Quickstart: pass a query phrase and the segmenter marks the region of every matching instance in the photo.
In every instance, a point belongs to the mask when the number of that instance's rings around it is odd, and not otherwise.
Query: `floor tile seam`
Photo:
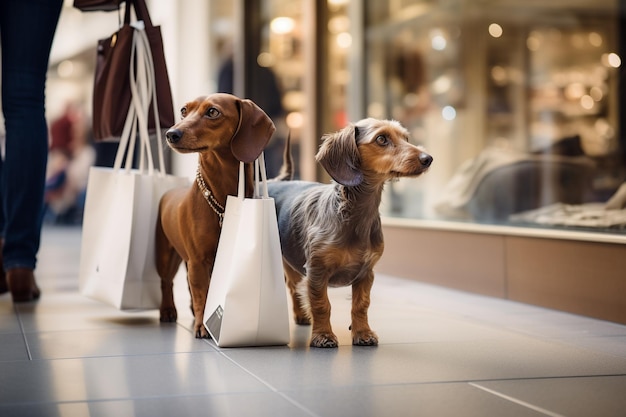
[[[602,355],[609,356],[613,359],[624,361],[626,361],[626,355],[622,355],[595,348],[582,346],[572,345],[567,344],[563,343],[569,347],[575,349],[598,355]]]
[[[562,376],[523,377],[507,378],[490,378],[482,379],[478,378],[451,380],[436,380],[426,381],[404,382],[382,383],[355,383],[343,385],[336,385],[325,387],[308,387],[305,389],[308,393],[312,391],[321,392],[330,390],[347,389],[373,388],[392,387],[424,386],[433,385],[461,385],[500,382],[531,381],[569,379],[574,379],[626,377],[626,374],[603,374],[601,375],[584,375]],[[287,393],[294,392],[301,392],[303,389],[280,389],[279,392]]]
[[[550,339],[561,340],[596,340],[600,339],[604,340],[605,339],[609,340],[614,339],[626,339],[626,334],[619,335],[590,335],[578,336],[574,335],[552,336],[543,336],[543,338],[550,340]],[[623,344],[626,345],[626,343]]]
[[[480,384],[506,382],[528,382],[551,381],[578,379],[612,378],[618,377],[622,377],[626,378],[626,373],[624,374],[609,374],[587,375],[566,375],[548,376],[526,377],[504,378],[488,378],[482,379],[478,378],[474,378],[470,380],[462,381],[447,381],[444,383],[457,384],[462,383],[478,387],[479,389]],[[480,389],[487,390],[492,388],[480,387]]]
[[[189,333],[190,337],[194,338],[194,340],[198,341],[208,346],[212,349],[212,351],[217,353],[221,353],[220,349],[213,343],[212,342],[212,338],[208,337],[209,338],[196,338],[191,329],[187,327],[182,324],[177,322],[176,325],[184,330]]]
[[[381,388],[388,388],[411,387],[418,386],[441,385],[464,385],[470,382],[469,380],[449,381],[445,381],[427,381],[405,382],[377,383],[360,383],[338,384],[323,386],[297,388],[288,388],[280,389],[279,392],[287,394],[292,393],[298,393],[305,392],[309,393],[313,392],[318,393],[323,393],[328,391],[351,390],[353,389],[358,390],[366,388],[378,389]]]
[[[563,415],[555,412],[536,405],[520,399],[514,397],[500,392],[496,390],[485,387],[475,383],[468,383],[468,385],[475,388],[502,399],[513,403],[531,410],[542,414],[549,417],[566,417]]]
[[[473,338],[443,338],[437,339],[433,338],[430,340],[399,341],[396,342],[384,340],[382,343],[379,343],[378,347],[390,346],[407,345],[416,345],[439,344],[459,343],[480,342],[493,342],[506,341],[510,339],[505,338],[491,337],[485,338],[475,337]],[[348,347],[353,345],[349,343],[342,344],[340,343],[339,347]]]
[[[568,339],[552,338],[543,338],[531,337],[529,338],[535,341],[548,343],[554,346],[564,347],[592,354],[604,356],[622,361],[626,360],[626,356],[620,355],[590,347],[582,346],[567,342]],[[446,343],[463,343],[486,342],[490,341],[495,342],[505,341],[509,339],[502,337],[490,337],[488,338],[468,338],[450,339],[432,340],[412,341],[402,342],[404,341],[392,342],[387,342],[379,344],[379,346],[421,345],[428,345]],[[525,337],[529,335],[521,335]]]
[[[532,336],[537,339],[548,340],[566,341],[587,340],[596,340],[600,339],[604,340],[619,339],[626,339],[626,334],[612,335],[544,335],[536,333],[529,331],[521,331],[521,333],[526,334]]]
[[[534,339],[542,341],[551,343],[554,345],[562,346],[579,351],[605,356],[624,361],[626,361],[626,356],[622,355],[615,354],[607,351],[592,347],[588,346],[582,346],[574,342],[578,339],[574,338],[560,337],[556,338],[548,337],[535,337]],[[591,339],[596,339],[592,337]]]
[[[263,390],[247,390],[245,391],[233,391],[211,392],[192,394],[164,395],[149,395],[126,397],[121,396],[117,397],[78,400],[64,400],[56,401],[52,400],[40,401],[24,401],[8,403],[0,403],[0,409],[23,406],[34,406],[63,405],[95,403],[102,403],[126,401],[165,399],[177,399],[192,398],[228,396],[235,396],[255,394],[277,394]]]
[[[588,347],[576,345],[570,342],[577,340],[571,336],[562,336],[556,337],[542,336],[532,332],[510,327],[498,326],[487,321],[481,320],[470,320],[482,325],[495,331],[506,333],[512,336],[525,337],[533,340],[547,342],[580,350],[597,354],[608,355],[618,359],[626,359],[625,357],[613,354],[609,352],[601,351]],[[487,341],[492,340],[496,341],[503,340],[503,337],[491,337],[487,338],[474,339],[470,338],[465,339],[445,340],[440,340],[416,342],[408,342],[388,343],[393,345],[404,344],[458,342]],[[581,339],[616,338],[622,338],[626,336],[622,335],[618,335],[596,336],[591,335],[579,338]]]
[[[210,350],[206,350],[200,351],[192,350],[172,352],[135,353],[129,354],[115,354],[105,355],[83,356],[60,357],[52,358],[33,358],[29,351],[28,353],[29,359],[31,361],[43,361],[41,362],[50,361],[73,360],[87,360],[111,358],[130,357],[166,356],[168,355],[189,354],[219,353],[219,350],[209,342],[209,339],[200,339],[204,345],[210,346]],[[22,335],[26,344],[26,334],[35,334],[40,332],[30,332],[26,333],[22,332],[23,333],[13,333],[17,335]],[[178,326],[182,328],[192,336],[192,331],[183,325],[177,323]],[[17,362],[15,361],[3,361],[6,362]]]
[[[31,329],[25,331],[25,333],[50,333],[73,332],[83,332],[109,330],[120,330],[123,328],[127,330],[146,329],[146,330],[158,328],[155,326],[160,324],[156,318],[153,326],[150,326],[142,324],[119,324],[115,323],[107,324],[97,324],[92,327],[87,326],[87,318],[83,318],[84,322],[80,323],[81,327],[75,327],[44,329],[38,329],[34,327]],[[80,313],[78,310],[73,316]],[[98,316],[96,320],[102,316]]]
[[[120,325],[110,324],[112,325],[100,325],[97,327],[89,327],[68,329],[44,330],[24,330],[23,333],[28,335],[37,334],[48,334],[71,333],[98,332],[107,331],[111,332],[120,331]],[[129,325],[122,330],[135,330],[141,329],[146,330],[153,330],[158,328],[155,326],[147,326],[143,327],[138,325]],[[183,325],[177,325],[191,334],[191,331]],[[17,332],[0,332],[0,335],[7,333],[19,333]],[[156,324],[160,324],[157,320]],[[159,326],[158,329],[163,328]]]
[[[444,319],[453,320],[465,324],[470,324],[475,326],[479,326],[485,329],[506,333],[513,335],[529,337],[536,339],[548,339],[548,337],[543,336],[528,330],[523,329],[502,323],[497,322],[481,316],[472,316],[462,311],[438,310],[434,308],[428,310],[429,312]]]
[[[569,340],[578,339],[584,340],[587,339],[597,339],[622,338],[626,337],[626,333],[624,334],[601,335],[599,334],[577,335],[547,335],[535,332],[531,329],[527,330],[517,327],[506,326],[502,325],[501,328],[508,331],[518,334],[532,337],[536,339],[549,340],[564,340],[571,339]],[[528,327],[532,327],[530,324]]]
[[[168,356],[183,355],[210,354],[220,353],[214,350],[206,350],[204,351],[190,351],[172,352],[150,353],[144,353],[122,354],[114,355],[116,354],[89,356],[77,356],[65,357],[43,358],[30,358],[27,360],[20,360],[0,361],[0,364],[4,363],[21,362],[27,361],[35,363],[36,362],[50,362],[59,361],[82,360],[95,360],[102,359],[125,358],[132,358]]]
[[[293,398],[283,391],[279,390],[267,381],[262,378],[226,354],[228,353],[218,350],[217,350],[219,354],[228,360],[244,372],[249,375],[268,388],[269,390],[287,401],[303,412],[312,417],[323,417],[317,414]]]
[[[555,380],[578,379],[605,378],[622,377],[626,377],[626,373],[604,373],[602,374],[590,374],[552,375],[529,377],[492,378],[475,378],[463,381],[455,381],[458,382],[462,382],[470,384],[475,383],[507,382],[524,381],[536,381]]]
[[[5,336],[23,336],[24,333],[18,328],[13,331],[0,331],[0,337]]]
[[[494,322],[490,315],[480,314],[473,314],[462,309],[457,308],[451,309],[442,309],[438,307],[427,305],[418,305],[416,306],[430,313],[444,317],[459,319],[463,321],[473,321],[490,326],[503,327],[506,329],[526,333],[525,330],[508,327],[501,323]],[[626,328],[626,325],[619,323],[609,321],[570,313],[564,311],[556,310],[508,299],[501,299],[497,298],[496,301],[501,301],[515,303],[530,310],[527,312],[512,314],[516,317],[521,316],[525,317],[536,314],[550,314],[548,313],[562,314],[579,317],[582,320],[589,322],[590,324],[599,323],[609,324],[616,327]],[[405,301],[414,306],[416,303],[410,300]],[[499,310],[498,306],[494,306],[491,310]],[[603,337],[605,336],[597,335],[594,337]],[[485,297],[491,300],[492,297]],[[467,303],[471,306],[474,303]],[[476,294],[467,294],[471,296]]]
[[[505,332],[514,335],[528,337],[534,339],[540,340],[549,339],[549,338],[536,333],[531,330],[527,330],[491,320],[487,318],[470,317],[466,316],[461,316],[461,320],[475,325],[479,325],[486,328],[501,332]]]
[[[304,388],[308,392],[314,391],[319,392],[323,392],[331,390],[353,389],[372,388],[385,388],[418,386],[441,385],[468,385],[486,383],[523,381],[532,381],[570,379],[579,379],[613,377],[626,377],[626,374],[605,374],[601,375],[589,375],[557,376],[533,377],[497,378],[479,379],[475,378],[471,379],[445,380],[418,381],[412,382],[378,383],[371,383],[336,385],[325,387]],[[302,392],[303,389],[281,389],[279,392],[287,394],[292,393]]]
[[[17,305],[14,305],[14,310],[17,320],[20,331],[22,341],[24,345],[27,355],[29,361],[33,360],[32,352],[31,352],[27,337],[26,336],[24,324],[22,319],[22,315],[20,314],[19,309]]]

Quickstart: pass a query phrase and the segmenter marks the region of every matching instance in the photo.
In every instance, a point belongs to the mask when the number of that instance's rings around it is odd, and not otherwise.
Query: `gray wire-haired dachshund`
[[[352,286],[351,332],[353,345],[373,346],[378,344],[378,336],[369,328],[368,315],[370,292],[374,279],[373,267],[382,255],[384,246],[379,210],[383,187],[386,181],[401,177],[415,177],[425,172],[434,159],[420,147],[408,142],[409,133],[399,122],[369,118],[346,127],[338,132],[325,135],[316,158],[336,182],[332,184],[298,181],[283,181],[293,178],[293,167],[286,147],[282,174],[268,184],[270,196],[275,199],[286,280],[292,296],[295,322],[302,325],[313,324],[310,346],[332,348],[338,346],[338,340],[331,327],[330,318],[331,307],[327,292],[328,287]]]

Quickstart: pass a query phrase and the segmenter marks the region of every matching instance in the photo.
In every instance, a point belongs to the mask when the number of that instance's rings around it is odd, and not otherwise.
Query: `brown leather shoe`
[[[0,239],[0,294],[4,294],[4,293],[8,292],[8,288],[5,271],[4,270],[2,251],[3,243],[3,239]]]
[[[8,292],[8,286],[6,278],[6,275],[3,268],[1,264],[0,265],[0,294],[4,294],[4,293]]]
[[[33,270],[26,268],[14,268],[6,271],[6,276],[8,287],[12,295],[13,302],[27,302],[35,300],[40,297],[40,291],[35,281]]]
[[[4,245],[4,239],[0,239],[0,294],[4,294],[4,293],[9,291],[9,287],[7,284],[7,276],[4,272],[4,261],[2,257],[2,248]]]

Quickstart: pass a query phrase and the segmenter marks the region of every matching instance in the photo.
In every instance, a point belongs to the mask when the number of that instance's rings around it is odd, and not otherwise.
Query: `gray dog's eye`
[[[212,107],[208,109],[206,113],[206,116],[212,119],[217,118],[221,114],[219,110],[213,107]]]
[[[381,146],[385,146],[388,145],[389,141],[387,137],[383,135],[380,135],[376,137],[376,143]]]

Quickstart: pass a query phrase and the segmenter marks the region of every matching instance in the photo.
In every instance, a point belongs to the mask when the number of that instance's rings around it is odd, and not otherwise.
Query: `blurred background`
[[[215,92],[229,92],[254,100],[272,117],[278,129],[266,152],[270,176],[279,168],[284,140],[290,132],[297,160],[297,177],[308,180],[330,181],[314,159],[322,135],[365,117],[394,118],[409,128],[412,143],[423,145],[435,158],[430,171],[418,179],[403,179],[387,184],[381,207],[388,249],[380,264],[381,271],[492,295],[501,296],[625,322],[623,260],[626,194],[626,134],[626,85],[622,60],[626,53],[626,0],[245,0],[223,1],[189,0],[149,0],[148,4],[154,24],[161,26],[176,115],[186,101]],[[53,47],[47,89],[47,109],[51,135],[47,221],[80,224],[81,205],[89,165],[107,163],[107,145],[94,144],[90,136],[91,104],[97,40],[111,35],[120,26],[120,12],[80,12],[66,0]],[[170,171],[193,177],[198,157],[177,155],[166,149]],[[606,284],[588,287],[599,276],[606,278]],[[515,289],[538,284],[520,295]]]
[[[418,180],[407,179],[388,185],[382,210],[390,216],[509,224],[511,215],[557,203],[576,204],[607,201],[625,180],[624,136],[620,134],[620,123],[624,118],[624,89],[621,85],[623,1],[613,0],[395,0],[368,2],[341,0],[254,0],[223,2],[196,0],[154,0],[148,2],[154,24],[161,25],[176,111],[189,99],[221,90],[254,99],[274,120],[279,129],[267,152],[270,175],[280,164],[280,150],[289,131],[296,146],[298,176],[305,179],[328,180],[313,160],[321,135],[364,117],[395,118],[411,130],[413,142],[424,145],[436,158],[429,174]],[[114,33],[122,16],[117,12],[82,13],[68,0],[63,11],[52,53],[47,95],[50,124],[63,118],[88,145],[96,40]],[[170,155],[173,171],[193,175],[195,156]],[[58,150],[68,145],[69,139],[54,139]],[[97,156],[85,155],[83,165]]]

